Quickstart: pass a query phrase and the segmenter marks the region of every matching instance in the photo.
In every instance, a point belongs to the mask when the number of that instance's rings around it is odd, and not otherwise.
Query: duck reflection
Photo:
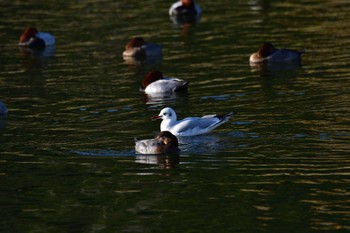
[[[126,65],[133,66],[141,66],[150,67],[154,67],[157,65],[163,64],[162,63],[162,54],[157,54],[159,55],[150,56],[142,58],[128,57],[124,58],[124,61]]]
[[[271,4],[269,0],[251,0],[247,3],[250,5],[250,9],[254,11],[258,11],[265,12],[269,10],[270,10],[271,6]]]
[[[250,63],[251,70],[254,72],[259,72],[263,74],[270,73],[277,73],[283,71],[290,71],[297,70],[303,67],[301,61],[291,61],[293,62],[281,63],[271,63],[267,62],[257,63]]]
[[[200,19],[200,15],[171,15],[170,18],[175,28],[180,29],[183,36],[189,36],[190,34],[198,23],[199,23]]]
[[[188,95],[188,93],[186,92],[172,92],[168,93],[157,93],[145,94],[144,97],[144,101],[149,105],[162,106],[172,104],[176,102],[178,100],[185,99]]]
[[[267,64],[264,66],[260,66],[258,70],[251,69],[255,72],[259,72],[261,85],[262,89],[267,93],[272,94],[272,93],[276,94],[275,91],[275,86],[278,85],[289,85],[294,82],[299,75],[300,69],[301,69],[301,65],[294,64],[296,65],[294,66],[290,64],[285,64],[277,67],[273,65],[273,66]]]
[[[193,26],[199,23],[201,17],[199,16],[201,15],[186,14],[184,15],[170,15],[170,19],[174,26],[178,28],[182,28],[186,27]]]
[[[166,168],[168,169],[171,168],[177,167],[179,164],[180,159],[178,158],[180,157],[179,154],[163,155],[149,155],[137,154],[136,157],[135,163],[148,164],[159,165],[159,167]]]
[[[34,49],[27,47],[19,47],[19,50],[21,55],[24,59],[24,68],[26,72],[36,71],[41,69],[42,67],[47,65],[50,60],[54,57],[55,53],[55,46],[47,46],[43,48],[32,48]]]
[[[7,119],[5,117],[1,117],[0,115],[0,129],[5,129],[7,126]]]

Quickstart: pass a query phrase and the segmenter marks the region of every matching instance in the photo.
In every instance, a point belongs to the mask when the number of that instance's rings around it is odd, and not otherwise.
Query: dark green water
[[[259,1],[198,1],[204,12],[198,25],[187,28],[176,28],[171,22],[167,14],[171,1],[109,1],[7,1],[0,3],[0,98],[9,108],[9,116],[0,122],[0,232],[277,232],[348,232],[350,228],[350,75],[350,4],[347,0]],[[135,156],[133,137],[151,138],[158,131],[160,122],[151,122],[150,117],[157,114],[164,106],[173,106],[180,118],[235,110],[239,113],[229,122],[208,135],[181,139],[181,153],[179,157]],[[248,62],[249,55],[265,41],[270,41],[277,46],[306,50],[301,67],[282,67],[263,69],[251,68]],[[139,92],[139,85],[145,74],[152,68],[160,69],[166,76],[182,78],[191,82],[188,93],[164,99],[152,99]],[[151,42],[163,44],[163,63],[136,65],[126,64],[121,55],[125,44],[132,36],[141,36]],[[16,45],[24,27],[33,25],[56,36],[56,50],[37,55],[22,53]]]

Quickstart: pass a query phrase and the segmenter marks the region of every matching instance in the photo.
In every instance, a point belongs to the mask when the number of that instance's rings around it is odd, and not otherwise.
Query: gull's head
[[[176,120],[177,117],[175,112],[172,108],[168,107],[165,107],[167,108],[163,108],[160,112],[159,115],[152,117],[152,119],[156,119],[171,120]]]

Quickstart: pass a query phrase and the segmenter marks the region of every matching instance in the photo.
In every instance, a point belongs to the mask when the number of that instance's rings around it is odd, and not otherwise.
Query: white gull
[[[228,121],[230,117],[236,113],[232,112],[222,115],[208,115],[201,117],[189,117],[182,120],[177,121],[177,116],[175,112],[172,108],[166,107],[160,111],[159,115],[152,117],[152,119],[162,119],[160,127],[161,131],[170,131],[173,135],[178,136],[191,136],[204,134],[208,133],[222,124]]]

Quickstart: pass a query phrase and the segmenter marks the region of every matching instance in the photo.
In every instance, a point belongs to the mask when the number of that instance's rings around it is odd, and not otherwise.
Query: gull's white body
[[[169,131],[176,136],[191,136],[205,134],[210,132],[222,124],[228,121],[229,119],[234,113],[230,113],[225,115],[217,116],[219,115],[208,115],[201,117],[189,117],[178,121],[176,114],[174,110],[170,108],[164,108],[156,118],[161,118],[162,120],[160,127],[161,131]]]

